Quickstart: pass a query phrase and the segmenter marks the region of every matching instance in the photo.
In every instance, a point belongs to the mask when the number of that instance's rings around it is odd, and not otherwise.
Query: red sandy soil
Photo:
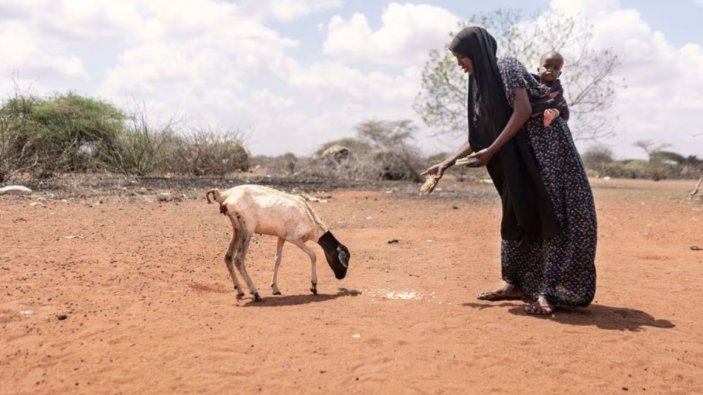
[[[499,284],[499,206],[491,185],[446,182],[430,196],[368,191],[331,191],[327,202],[311,204],[352,253],[349,275],[342,281],[335,280],[318,246],[311,244],[318,254],[319,296],[309,294],[310,266],[306,254],[286,243],[278,282],[284,295],[274,297],[269,289],[276,239],[258,235],[249,252],[248,269],[265,300],[256,304],[248,297],[238,302],[222,258],[232,231],[227,219],[201,197],[179,202],[133,202],[90,199],[37,201],[37,197],[0,196],[0,393],[43,394],[72,393],[366,393],[703,393],[703,253],[694,247],[703,247],[703,203],[685,199],[694,182],[593,180],[599,223],[597,300],[589,308],[542,318],[525,315],[522,301],[489,303],[476,300],[475,295]]]

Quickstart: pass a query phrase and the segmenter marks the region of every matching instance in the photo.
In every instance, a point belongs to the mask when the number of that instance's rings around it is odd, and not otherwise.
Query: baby
[[[563,90],[559,78],[564,62],[562,55],[555,51],[551,51],[542,55],[538,69],[538,74],[534,76],[541,83],[545,85],[549,88],[549,93],[543,97],[537,98],[531,102],[533,111],[531,117],[535,118],[540,116],[544,116],[544,127],[548,127],[559,115],[568,122],[569,114],[568,107],[563,95]]]

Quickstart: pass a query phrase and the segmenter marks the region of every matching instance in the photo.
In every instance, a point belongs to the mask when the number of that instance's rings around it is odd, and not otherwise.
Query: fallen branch
[[[701,177],[698,181],[695,187],[689,194],[689,199],[692,199],[698,192],[702,182],[703,182],[703,176],[701,176]]]
[[[33,192],[28,188],[23,186],[18,185],[14,185],[12,186],[8,186],[0,188],[0,195],[5,194],[21,194],[29,193]]]

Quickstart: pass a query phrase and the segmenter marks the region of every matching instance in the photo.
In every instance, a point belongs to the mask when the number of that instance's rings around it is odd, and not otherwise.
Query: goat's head
[[[347,247],[342,244],[333,236],[331,232],[328,231],[322,235],[318,241],[318,243],[323,248],[327,262],[335,274],[336,279],[343,279],[346,275],[348,268],[350,256],[350,253]]]

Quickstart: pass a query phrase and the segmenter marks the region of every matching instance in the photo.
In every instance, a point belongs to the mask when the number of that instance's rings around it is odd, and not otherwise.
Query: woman
[[[530,119],[531,111],[530,99],[547,94],[547,89],[536,81],[520,62],[512,58],[496,59],[496,40],[482,27],[467,27],[457,34],[449,47],[460,66],[469,76],[468,114],[469,124],[469,139],[459,150],[442,162],[427,169],[423,174],[432,174],[441,178],[445,170],[455,164],[456,159],[473,153],[477,159],[472,166],[486,166],[502,200],[501,245],[502,287],[478,295],[483,300],[530,299],[526,312],[532,314],[550,314],[558,307],[587,306],[593,300],[595,289],[596,216],[592,194],[587,177],[566,122],[558,117],[549,128],[543,127],[541,119]]]

